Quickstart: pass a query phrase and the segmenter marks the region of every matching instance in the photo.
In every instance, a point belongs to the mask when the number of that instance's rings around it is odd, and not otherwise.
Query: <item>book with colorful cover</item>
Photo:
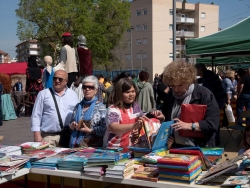
[[[167,164],[179,166],[190,166],[198,160],[198,156],[189,155],[173,154],[169,154],[165,156],[160,159],[158,159],[157,163],[160,164]]]
[[[224,148],[219,148],[217,147],[213,148],[209,147],[205,147],[205,148],[202,147],[200,148],[204,155],[209,156],[222,156],[224,152]]]
[[[32,165],[36,165],[49,166],[57,166],[58,162],[58,160],[63,158],[67,155],[69,154],[63,154],[57,153],[59,154],[53,155],[49,157],[44,158],[31,163]]]
[[[107,168],[106,171],[106,173],[111,174],[118,174],[122,175],[127,173],[131,171],[132,170],[134,170],[134,168],[135,167],[131,166],[129,167],[128,167],[122,170],[120,169],[113,169],[115,168],[111,169]]]
[[[121,160],[117,162],[112,165],[108,165],[108,169],[112,169],[110,170],[115,169],[124,169],[126,168],[134,165],[134,160],[126,159],[122,159],[124,160]]]
[[[196,150],[201,152],[201,156],[203,160],[203,161],[205,164],[207,169],[210,169],[213,165],[209,159],[208,159],[206,155],[205,156],[200,147],[196,146],[189,146],[191,147],[187,147],[177,148],[180,150]]]
[[[27,154],[25,154],[23,155],[29,156],[31,161],[37,160],[40,159],[51,156],[56,154],[56,152],[52,150],[35,150]]]
[[[68,155],[63,156],[65,157],[59,159],[58,162],[59,163],[83,163],[85,164],[88,160],[88,158],[92,156],[92,153],[76,152],[74,153],[72,153]]]
[[[158,181],[158,177],[159,173],[157,168],[147,167],[142,167],[135,171],[135,173],[130,177],[133,179],[142,180],[156,182]]]
[[[249,183],[250,177],[248,176],[231,176],[220,186],[230,186],[243,185],[247,185],[245,184]]]
[[[166,168],[158,167],[159,172],[167,173],[168,174],[175,173],[181,175],[185,174],[189,174],[198,169],[201,168],[201,164],[199,160],[193,164],[190,168],[190,169],[183,171],[185,170],[178,169],[174,168],[176,169],[168,168]]]
[[[171,125],[175,122],[173,121],[169,121],[167,122],[163,122],[160,127],[158,131],[156,136],[151,140],[151,145],[149,141],[151,138],[147,136],[144,128],[141,129],[140,135],[138,139],[139,141],[138,143],[130,147],[129,146],[129,150],[137,152],[137,151],[147,153],[160,149],[165,148],[167,149],[167,140],[173,133],[173,131]],[[144,144],[140,144],[141,141]]]
[[[170,148],[169,153],[174,154],[181,154],[194,155],[198,156],[200,161],[201,161],[202,165],[202,170],[207,170],[205,161],[204,160],[202,152],[201,152],[197,150],[185,150],[175,149],[171,149]]]
[[[122,175],[114,174],[108,174],[106,171],[105,178],[114,178],[123,179],[128,177],[134,173],[134,170],[131,170],[131,171]]]
[[[152,152],[141,157],[141,161],[146,163],[155,164],[156,164],[158,159],[162,158],[162,157],[167,155],[168,153],[169,155],[169,151],[165,148],[161,148],[163,149],[159,149]]]
[[[29,160],[25,159],[13,160],[12,161],[11,156],[6,156],[2,158],[0,158],[0,166],[3,167],[11,167],[17,165],[21,163],[23,164]]]
[[[2,157],[10,155],[20,155],[22,154],[21,149],[21,147],[19,146],[12,146],[4,145],[0,145],[0,157]]]
[[[106,152],[108,153],[93,153],[88,159],[89,162],[100,162],[111,161],[116,162],[120,160],[130,158],[130,153],[118,153],[116,152],[112,153]]]
[[[161,172],[159,173],[159,177],[164,178],[174,179],[181,180],[185,180],[189,181],[195,178],[202,172],[201,168],[199,168],[197,169],[191,173],[189,174],[184,174],[182,175],[174,173],[170,174],[169,173]]]

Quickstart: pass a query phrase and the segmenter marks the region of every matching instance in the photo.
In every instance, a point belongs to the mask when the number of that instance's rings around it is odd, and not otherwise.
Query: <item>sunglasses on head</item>
[[[63,82],[64,79],[59,77],[53,77],[54,82],[55,81],[59,80],[59,82]]]
[[[91,90],[94,90],[96,88],[94,86],[90,86],[84,85],[81,87],[85,90],[87,89]]]

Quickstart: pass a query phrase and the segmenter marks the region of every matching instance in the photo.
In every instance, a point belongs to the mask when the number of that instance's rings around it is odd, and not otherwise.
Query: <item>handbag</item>
[[[226,104],[225,107],[225,112],[229,123],[235,122],[235,119],[232,108],[230,104]]]
[[[55,104],[56,109],[58,117],[59,122],[61,129],[61,133],[59,143],[60,146],[63,147],[68,148],[69,146],[70,139],[72,131],[71,130],[68,125],[64,127],[62,121],[62,119],[60,113],[55,97],[51,88],[49,88],[50,91]]]

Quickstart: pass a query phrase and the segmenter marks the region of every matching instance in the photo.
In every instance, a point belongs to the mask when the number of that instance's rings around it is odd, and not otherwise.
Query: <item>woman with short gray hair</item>
[[[104,104],[97,99],[96,95],[98,88],[98,79],[94,76],[88,76],[82,80],[82,86],[84,97],[82,101],[76,105],[75,109],[74,109],[71,121],[70,127],[73,131],[71,137],[69,147],[73,148],[78,147],[84,146],[97,147],[102,147],[103,143],[103,137],[105,133],[106,129],[105,117],[106,115],[106,108]]]

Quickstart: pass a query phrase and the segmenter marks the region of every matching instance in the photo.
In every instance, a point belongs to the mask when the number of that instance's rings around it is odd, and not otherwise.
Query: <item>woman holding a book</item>
[[[83,79],[82,83],[82,87],[84,95],[83,100],[77,104],[73,112],[72,118],[72,122],[70,125],[70,127],[73,131],[71,135],[70,144],[70,148],[82,146],[98,147],[102,147],[103,143],[103,137],[105,133],[106,129],[105,119],[106,113],[106,108],[104,104],[97,99],[96,95],[98,88],[99,84],[98,79],[94,76],[88,76]]]
[[[152,112],[156,117],[160,118],[165,121],[175,120],[175,123],[171,125],[174,130],[174,135],[168,141],[170,147],[173,144],[173,147],[193,146],[210,147],[215,147],[215,141],[216,131],[219,125],[219,108],[215,99],[214,95],[206,88],[196,83],[196,70],[194,66],[190,63],[183,61],[175,61],[166,66],[163,75],[163,82],[169,85],[170,89],[165,99],[162,112],[158,111]],[[187,121],[190,119],[191,117],[192,121]],[[188,109],[183,107],[188,106]],[[194,111],[189,111],[190,108]],[[192,118],[192,114],[194,114]]]
[[[143,123],[143,113],[139,105],[135,102],[136,98],[136,88],[134,83],[128,78],[122,78],[115,84],[110,99],[112,105],[108,108],[106,117],[106,121],[107,129],[104,138],[104,147],[122,147],[124,151],[128,151],[128,147],[132,145],[135,141],[139,134],[139,130]]]

